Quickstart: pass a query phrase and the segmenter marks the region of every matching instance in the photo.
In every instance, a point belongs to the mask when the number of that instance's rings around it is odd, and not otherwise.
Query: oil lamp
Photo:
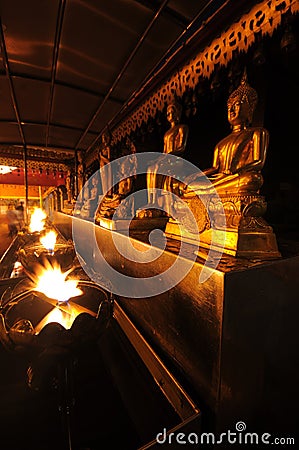
[[[42,233],[52,228],[48,220],[47,219],[47,215],[45,211],[40,208],[35,207],[30,217],[29,223],[23,231],[18,233],[18,241],[19,247],[23,247],[25,245],[34,243],[34,244],[38,242]]]
[[[22,279],[12,291],[9,287],[10,296],[2,294],[0,314],[0,339],[5,347],[12,349],[24,350],[29,347],[37,352],[52,345],[63,347],[74,346],[95,338],[106,326],[111,315],[113,303],[107,292],[92,282],[82,278],[72,277],[72,270],[63,272],[58,264],[47,261],[44,267],[39,265],[35,275],[32,274],[32,279],[26,278]]]
[[[18,259],[26,270],[30,272],[34,272],[36,264],[44,264],[45,261],[57,261],[62,270],[68,270],[76,264],[76,253],[72,241],[67,241],[59,234],[53,229],[40,233],[38,242],[29,242],[21,247],[18,252]]]
[[[55,230],[51,230],[43,236],[40,237],[40,241],[43,246],[50,254],[54,254],[54,250],[56,242],[57,234]]]
[[[35,208],[32,214],[31,213],[30,222],[28,228],[29,232],[32,233],[36,232],[40,232],[44,229],[45,225],[45,221],[47,217],[47,214],[40,208]]]
[[[46,265],[39,267],[32,279],[24,278],[14,288],[10,287],[2,295],[0,305],[0,341],[7,350],[27,356],[29,361],[27,373],[27,382],[30,388],[38,391],[55,383],[59,398],[58,410],[62,416],[62,421],[69,450],[72,449],[71,411],[75,404],[74,393],[72,389],[73,383],[74,360],[77,354],[93,341],[97,340],[108,326],[113,313],[113,300],[110,294],[88,279],[84,278],[83,272],[74,274],[71,270],[63,272],[57,262],[52,264],[48,260]]]

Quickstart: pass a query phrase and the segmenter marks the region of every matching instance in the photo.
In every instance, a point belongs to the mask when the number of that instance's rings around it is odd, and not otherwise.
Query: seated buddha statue
[[[187,125],[180,123],[182,108],[180,104],[175,100],[167,105],[167,119],[170,124],[170,128],[165,132],[163,140],[163,153],[178,156],[182,156],[185,150],[188,136],[189,129]],[[159,203],[162,200],[157,198],[157,189],[163,189],[171,190],[171,177],[159,174],[159,169],[161,169],[161,163],[154,163],[147,169],[147,184],[148,202],[147,207],[164,206]],[[165,174],[165,166],[163,171]]]
[[[107,128],[102,135],[102,142],[100,147],[98,151],[98,157],[100,169],[102,169],[104,166],[106,170],[101,172],[102,193],[108,197],[112,197],[113,188],[109,188],[112,184],[112,173],[110,163],[112,159],[111,150],[111,134]]]
[[[261,127],[251,127],[253,113],[257,104],[257,92],[248,84],[246,72],[244,72],[240,85],[236,90],[232,92],[228,99],[227,106],[227,117],[232,129],[231,133],[220,141],[215,147],[212,167],[202,171],[204,175],[188,180],[188,184],[183,191],[183,198],[188,198],[198,194],[213,193],[215,188],[218,194],[237,194],[241,195],[248,194],[258,194],[263,182],[263,178],[261,172],[265,162],[269,139],[269,135],[267,130]],[[211,181],[208,183],[206,177]]]
[[[280,257],[275,235],[271,226],[262,218],[266,210],[266,202],[260,191],[263,181],[262,172],[265,162],[269,139],[268,131],[262,127],[252,127],[253,114],[257,104],[257,92],[248,84],[246,70],[242,77],[239,87],[229,95],[227,106],[227,116],[232,129],[231,133],[220,141],[215,147],[212,167],[205,169],[201,175],[194,175],[184,180],[184,185],[180,191],[185,204],[175,204],[176,210],[176,220],[170,219],[166,227],[167,235],[198,242],[197,230],[200,236],[200,246],[210,248],[238,257],[269,259]],[[194,224],[187,218],[186,209],[191,209],[198,228],[194,230]],[[182,231],[178,225],[182,225]]]
[[[78,152],[77,157],[77,202],[82,203],[83,201],[83,193],[84,181],[85,171],[85,167],[83,159],[83,155],[82,152]]]

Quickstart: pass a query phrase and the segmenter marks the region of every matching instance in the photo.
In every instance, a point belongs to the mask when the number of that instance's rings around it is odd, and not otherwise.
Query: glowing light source
[[[79,281],[72,279],[66,279],[70,272],[71,271],[62,272],[59,265],[51,265],[49,262],[46,267],[41,266],[40,270],[38,275],[34,277],[36,284],[33,290],[40,292],[48,297],[48,298],[56,300],[59,302],[67,302],[71,298],[77,296],[82,295],[82,290],[77,287]]]
[[[17,286],[13,293],[9,287],[5,293],[5,300],[0,311],[0,340],[7,349],[22,352],[29,347],[42,350],[57,345],[64,349],[75,343],[83,344],[100,335],[105,329],[113,311],[113,302],[106,292],[90,281],[80,279],[66,280],[67,276],[71,271],[62,274],[60,268],[48,262],[46,266],[39,265],[37,270],[28,278],[24,278]],[[52,285],[55,275],[55,284],[66,284],[63,288],[68,292],[62,296],[58,295],[50,289],[44,287],[44,281],[40,282],[46,272],[51,274],[49,278]],[[62,330],[74,330],[69,335]],[[69,281],[73,281],[73,287],[69,289],[70,285]],[[77,297],[69,297],[72,295]]]
[[[39,232],[43,230],[45,225],[45,223],[44,222],[47,216],[45,212],[40,208],[35,208],[32,214],[30,219],[29,230],[31,233],[35,232]]]
[[[6,174],[11,172],[16,169],[17,169],[17,167],[2,165],[0,165],[0,175],[2,174]]]
[[[51,252],[54,252],[54,250],[56,242],[57,234],[54,230],[50,230],[48,233],[43,236],[40,237],[40,241],[41,243],[45,248],[46,249]]]
[[[66,279],[70,272],[71,271],[62,272],[60,267],[57,263],[52,265],[51,263],[46,261],[44,266],[38,266],[37,273],[33,277],[35,284],[33,290],[41,293],[47,297],[47,301],[54,306],[52,310],[36,325],[35,332],[39,333],[47,324],[55,322],[59,323],[67,329],[71,327],[76,317],[81,313],[85,311],[85,308],[68,301],[72,298],[83,294],[83,291],[77,287],[79,280],[71,279]]]

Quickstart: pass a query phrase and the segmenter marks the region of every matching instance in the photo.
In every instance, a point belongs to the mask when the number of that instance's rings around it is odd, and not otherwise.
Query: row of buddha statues
[[[106,165],[106,171],[100,175],[95,171],[90,169],[86,170],[81,151],[77,153],[77,159],[75,167],[69,169],[65,180],[65,189],[66,191],[64,205],[65,210],[74,208],[74,204],[80,210],[84,207],[86,214],[90,209],[88,216],[92,218],[94,208],[93,203],[97,202],[100,195],[104,193],[106,197],[110,200],[120,194],[121,190],[124,189],[125,183],[113,187],[108,189],[108,182],[113,180],[112,171],[109,164],[116,156],[112,150],[111,143],[112,135],[107,128],[102,135],[101,145],[98,148],[98,164],[100,170]],[[135,148],[132,142],[128,138],[125,148],[122,149],[122,156],[135,153]]]
[[[188,221],[182,202],[175,202],[172,197],[163,193],[172,192],[182,200],[187,209],[191,211],[195,218],[202,245],[210,245],[213,231],[218,233],[220,240],[224,241],[224,247],[229,254],[252,257],[273,258],[280,256],[273,231],[263,217],[266,210],[266,202],[260,191],[263,184],[262,170],[266,159],[269,142],[269,133],[264,127],[252,127],[253,116],[258,100],[257,92],[249,85],[245,69],[239,85],[229,96],[227,103],[227,118],[232,131],[217,143],[214,149],[213,161],[210,167],[184,178],[183,182],[166,175],[161,176],[161,164],[167,165],[167,160],[162,163],[154,160],[148,167],[146,177],[147,203],[136,211],[134,219],[139,221],[139,227],[154,220],[156,225],[159,217],[164,224],[167,218],[166,233],[170,236],[183,238],[192,242],[194,232],[192,223]],[[118,184],[117,188],[108,189],[113,184],[111,166],[110,136],[103,132],[101,146],[98,153],[100,169],[107,165],[107,170],[101,172],[102,178],[95,183],[102,183],[102,192],[106,193],[96,213],[98,218],[104,217],[108,219],[122,218],[121,200],[133,191],[134,183],[134,176],[125,178]],[[163,154],[183,157],[188,141],[189,127],[181,122],[182,107],[175,98],[167,107],[167,120],[170,126],[164,135]],[[133,148],[131,160],[126,160],[126,164],[132,164],[132,175],[136,164]],[[128,168],[123,172],[128,174]],[[113,215],[117,212],[118,216]]]

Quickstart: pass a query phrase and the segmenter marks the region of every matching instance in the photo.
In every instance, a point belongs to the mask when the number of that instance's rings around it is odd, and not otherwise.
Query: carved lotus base
[[[196,197],[185,200],[186,208],[192,212],[198,227],[200,246],[206,248],[211,248],[218,251],[238,257],[242,257],[264,259],[273,259],[281,256],[278,249],[275,235],[272,228],[262,217],[266,210],[266,203],[264,197],[257,195],[234,195],[206,196],[202,195],[200,198]],[[184,211],[184,207],[180,206],[180,210],[176,211],[176,220],[170,219],[166,226],[165,234],[169,237],[186,241],[191,243],[195,241],[198,243],[198,236],[197,231],[192,228],[191,223],[186,222],[187,215]]]
[[[99,205],[97,210],[95,220],[97,224],[102,218],[112,218],[112,217],[116,210],[119,206],[121,201],[121,197],[119,195],[115,195],[112,197],[107,197],[109,196],[104,197]]]

